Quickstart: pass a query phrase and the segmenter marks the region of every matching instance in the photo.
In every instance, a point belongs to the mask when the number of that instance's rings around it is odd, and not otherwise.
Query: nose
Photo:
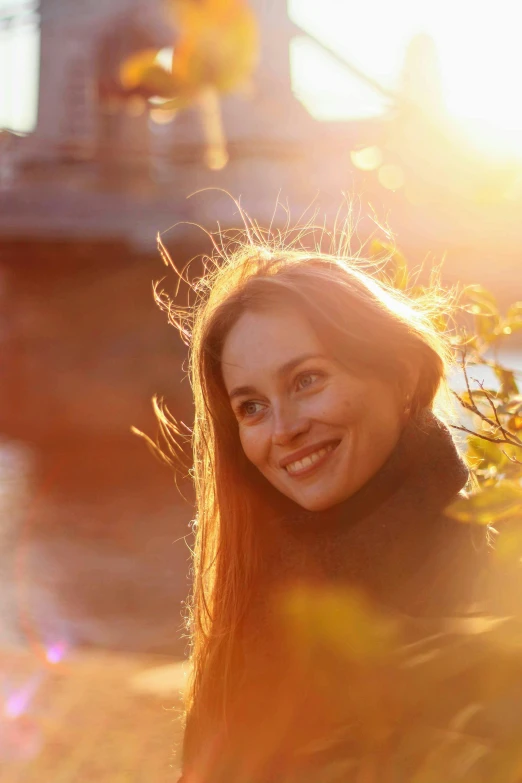
[[[289,407],[287,408],[279,407],[274,409],[272,440],[273,444],[279,446],[286,446],[300,435],[306,433],[310,427],[310,423],[309,419],[298,414]]]

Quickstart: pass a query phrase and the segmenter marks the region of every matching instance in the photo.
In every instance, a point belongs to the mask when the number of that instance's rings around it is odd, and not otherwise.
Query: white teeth
[[[290,463],[286,466],[286,470],[290,473],[296,473],[309,467],[315,463],[320,459],[328,452],[332,451],[336,447],[332,444],[331,444],[318,450],[300,460]]]

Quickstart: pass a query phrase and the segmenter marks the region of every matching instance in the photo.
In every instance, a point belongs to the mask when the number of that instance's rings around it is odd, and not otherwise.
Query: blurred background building
[[[496,294],[502,306],[522,296],[521,242],[522,166],[508,157],[486,157],[452,124],[445,98],[438,49],[429,33],[416,32],[402,49],[399,74],[392,86],[363,66],[338,44],[340,32],[329,42],[302,3],[279,0],[251,0],[260,35],[260,61],[248,86],[220,99],[228,160],[209,162],[203,115],[196,104],[176,113],[148,103],[142,94],[121,100],[118,76],[121,64],[138,50],[158,49],[166,62],[179,34],[160,0],[0,0],[0,291],[1,390],[0,425],[3,441],[5,523],[0,551],[2,636],[118,648],[183,652],[179,613],[188,588],[188,523],[191,517],[189,484],[180,496],[168,471],[152,458],[142,441],[130,433],[131,425],[154,436],[151,396],[163,396],[176,416],[190,423],[190,392],[183,368],[185,349],[152,300],[152,282],[166,273],[155,247],[159,231],[180,270],[193,255],[209,249],[203,228],[237,227],[241,220],[230,193],[262,225],[286,226],[314,217],[331,227],[344,197],[355,198],[361,242],[376,229],[369,215],[389,225],[401,249],[416,264],[445,256],[446,281],[480,282]],[[368,109],[350,114],[354,101]],[[176,284],[171,273],[164,287]]]

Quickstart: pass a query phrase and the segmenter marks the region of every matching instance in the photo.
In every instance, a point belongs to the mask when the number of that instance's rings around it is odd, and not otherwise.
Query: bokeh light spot
[[[164,109],[155,108],[150,110],[150,118],[155,124],[160,125],[166,125],[171,123],[174,119],[177,113],[178,112],[170,110]]]
[[[209,169],[217,171],[222,169],[227,165],[229,158],[226,148],[221,146],[209,146],[205,152],[205,162]]]
[[[383,156],[381,149],[377,146],[370,146],[357,150],[352,150],[350,153],[351,160],[354,166],[359,169],[365,171],[371,171],[377,169],[381,165]]]
[[[16,719],[23,715],[27,710],[41,683],[42,676],[38,674],[30,679],[24,686],[12,692],[5,702],[4,709],[4,714],[7,719]]]
[[[381,185],[387,189],[392,190],[396,190],[402,187],[405,182],[405,178],[403,170],[399,165],[393,164],[385,164],[379,168],[378,175],[378,179]]]
[[[49,663],[53,664],[57,664],[61,662],[65,656],[67,649],[67,645],[63,642],[59,642],[52,645],[47,649],[46,654],[46,658]]]
[[[174,51],[173,47],[165,47],[159,51],[156,57],[156,61],[163,69],[167,71],[172,72],[172,64]]]
[[[142,97],[138,96],[131,96],[126,103],[126,112],[129,116],[136,117],[142,116],[146,108],[146,101]]]

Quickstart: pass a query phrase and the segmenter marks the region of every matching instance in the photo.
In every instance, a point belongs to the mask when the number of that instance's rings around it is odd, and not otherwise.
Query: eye
[[[303,389],[307,388],[313,384],[320,376],[320,374],[316,372],[308,372],[302,374],[298,376],[296,384],[299,389]]]
[[[240,404],[238,408],[238,412],[240,417],[252,417],[258,414],[262,407],[261,403],[250,400],[244,402]]]

